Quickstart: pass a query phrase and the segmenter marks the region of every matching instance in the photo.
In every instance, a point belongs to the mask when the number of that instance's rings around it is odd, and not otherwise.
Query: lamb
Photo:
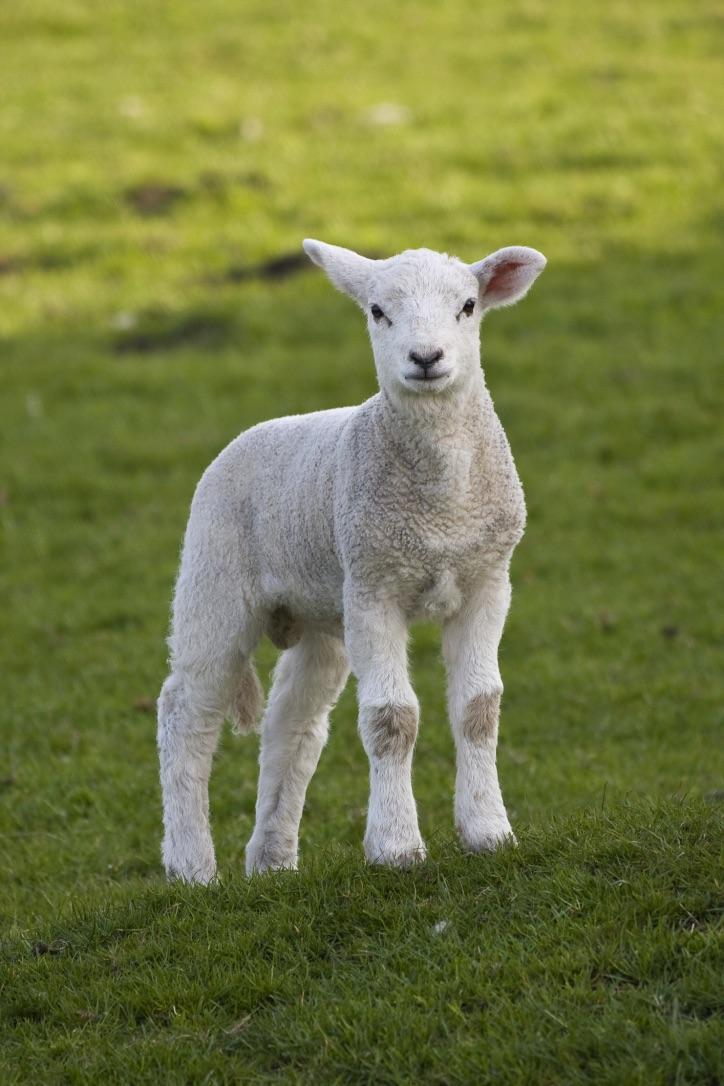
[[[297,867],[299,826],[306,790],[328,735],[328,716],[352,669],[358,682],[359,732],[370,763],[370,796],[364,845],[368,862],[406,867],[425,858],[410,778],[420,708],[408,676],[407,642],[410,623],[421,616],[440,622],[448,683],[448,711],[456,746],[455,824],[464,848],[482,853],[514,838],[497,780],[496,751],[502,684],[496,655],[510,601],[509,562],[525,528],[525,501],[508,442],[480,368],[479,325],[486,311],[520,300],[546,265],[545,256],[530,247],[506,247],[471,265],[425,248],[374,261],[342,247],[307,239],[303,245],[310,259],[366,312],[380,391],[363,404],[263,422],[237,437],[206,470],[193,498],[174,598],[170,670],[158,702],[158,740],[164,808],[163,860],[168,876],[207,884],[217,873],[209,820],[208,779],[222,723],[229,716],[242,734],[256,728],[264,699],[251,657],[264,632],[281,650],[261,726],[260,768],[255,828],[246,848],[246,872]]]

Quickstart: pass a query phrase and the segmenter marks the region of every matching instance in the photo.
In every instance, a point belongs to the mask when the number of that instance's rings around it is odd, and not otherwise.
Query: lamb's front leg
[[[446,626],[443,635],[443,651],[448,671],[448,703],[450,719],[456,745],[457,769],[455,803],[455,822],[461,841],[467,849],[477,852],[492,850],[504,841],[514,839],[500,790],[496,762],[499,710],[503,688],[497,661],[498,647],[510,601],[510,588],[507,572],[501,572],[487,581]]]
[[[358,680],[359,732],[370,763],[370,796],[364,847],[368,862],[406,867],[425,858],[425,846],[420,835],[411,780],[412,755],[418,728],[419,706],[408,677],[407,654],[407,626],[399,609],[391,605],[347,596],[345,603],[345,639],[352,669]]]

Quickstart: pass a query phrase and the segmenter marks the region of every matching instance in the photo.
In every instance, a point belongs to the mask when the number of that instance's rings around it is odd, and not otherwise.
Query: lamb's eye
[[[472,315],[475,307],[475,301],[472,297],[466,300],[461,312],[468,316]]]
[[[378,321],[386,316],[380,306],[376,304],[372,304],[370,308],[371,315],[372,315],[375,321]]]

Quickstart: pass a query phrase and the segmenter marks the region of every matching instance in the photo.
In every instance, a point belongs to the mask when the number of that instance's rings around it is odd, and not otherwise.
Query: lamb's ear
[[[546,258],[537,250],[527,247],[513,246],[498,250],[477,263],[471,265],[470,269],[479,281],[481,305],[485,308],[494,308],[513,304],[526,294],[547,263]]]
[[[367,305],[368,284],[370,272],[375,261],[364,257],[351,250],[312,239],[304,239],[303,244],[304,250],[313,262],[322,267],[335,287],[349,295],[363,307]]]

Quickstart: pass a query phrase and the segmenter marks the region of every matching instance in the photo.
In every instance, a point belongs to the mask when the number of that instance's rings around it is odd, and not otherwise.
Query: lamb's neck
[[[406,396],[404,402],[392,397],[383,390],[380,394],[379,409],[380,424],[394,445],[401,446],[428,447],[439,456],[447,446],[459,449],[463,444],[479,444],[481,434],[486,428],[486,422],[494,412],[492,401],[481,372],[465,388],[451,395]]]

